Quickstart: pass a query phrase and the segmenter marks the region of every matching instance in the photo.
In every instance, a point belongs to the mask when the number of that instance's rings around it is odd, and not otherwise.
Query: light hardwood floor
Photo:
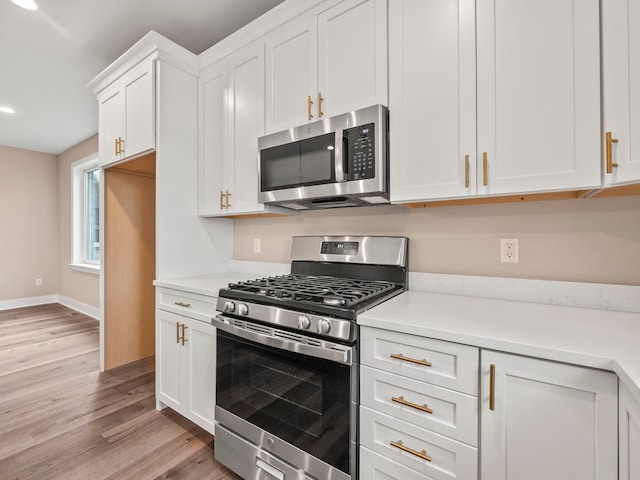
[[[169,409],[155,411],[154,361],[139,361],[103,373],[99,372],[98,321],[58,304],[40,306],[0,311],[0,480],[56,479],[73,480],[140,480],[151,479],[236,480],[240,478],[214,460],[213,436]]]

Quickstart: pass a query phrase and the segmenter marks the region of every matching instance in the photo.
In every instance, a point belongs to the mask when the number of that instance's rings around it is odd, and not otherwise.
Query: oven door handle
[[[348,365],[352,365],[352,347],[335,344],[331,344],[334,348],[325,348],[258,333],[231,325],[225,321],[223,317],[219,315],[212,319],[212,325],[232,335],[267,346],[289,351]]]

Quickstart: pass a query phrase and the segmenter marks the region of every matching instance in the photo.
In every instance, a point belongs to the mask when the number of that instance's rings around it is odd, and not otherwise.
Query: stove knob
[[[317,332],[323,334],[327,334],[329,333],[331,329],[331,325],[329,321],[325,319],[321,319],[318,323],[317,328]]]
[[[244,316],[248,314],[249,310],[248,306],[245,304],[239,304],[237,309],[237,313],[240,315]]]
[[[224,305],[224,312],[230,313],[235,311],[235,303],[231,301],[226,301]]]
[[[310,322],[311,324],[309,317],[305,315],[300,315],[298,318],[298,327],[301,329],[305,329],[305,330],[310,328]]]

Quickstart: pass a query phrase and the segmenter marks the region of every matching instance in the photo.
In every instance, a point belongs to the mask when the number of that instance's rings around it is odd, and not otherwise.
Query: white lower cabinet
[[[620,464],[619,469],[619,480],[640,480],[640,400],[632,394],[626,386],[620,383],[619,398],[619,460]]]
[[[214,434],[216,338],[216,329],[209,323],[162,310],[156,310],[156,398],[159,403],[158,407],[166,406],[170,407],[211,433]]]
[[[380,329],[361,327],[360,410],[360,479],[454,480],[470,480],[478,478],[478,420],[477,377],[479,357],[477,348]]]
[[[618,478],[618,428],[617,377],[614,373],[504,353],[483,350],[481,354],[481,434],[480,451],[481,479],[486,480],[565,480],[569,479],[614,480]]]

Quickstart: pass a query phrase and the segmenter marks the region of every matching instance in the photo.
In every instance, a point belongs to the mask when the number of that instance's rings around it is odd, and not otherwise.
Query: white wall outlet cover
[[[519,263],[519,239],[515,238],[504,238],[500,240],[500,261],[503,263]]]

